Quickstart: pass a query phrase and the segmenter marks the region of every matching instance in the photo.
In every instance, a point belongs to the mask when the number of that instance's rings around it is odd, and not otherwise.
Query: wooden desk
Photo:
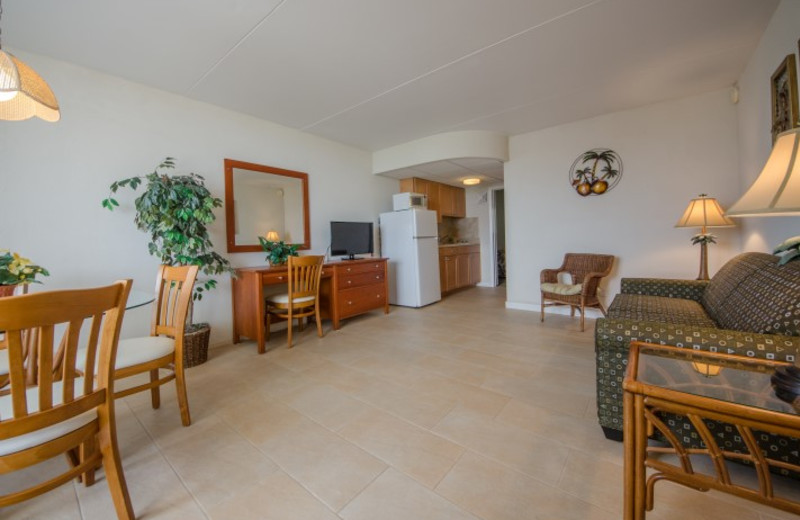
[[[320,309],[322,317],[332,320],[334,330],[339,329],[341,320],[381,308],[388,314],[389,310],[387,267],[387,258],[369,258],[328,263],[323,266],[322,279],[320,290]],[[260,353],[265,352],[265,328],[264,324],[265,308],[264,285],[287,284],[287,266],[278,267],[262,267],[240,268],[236,270],[237,276],[232,283],[233,335],[233,343],[238,343],[243,336],[256,341]]]

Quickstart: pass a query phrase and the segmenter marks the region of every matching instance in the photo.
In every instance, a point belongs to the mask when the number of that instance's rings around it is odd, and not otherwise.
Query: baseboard
[[[505,306],[508,309],[520,310],[532,312],[541,312],[541,307],[540,303],[529,303],[506,301]],[[570,308],[567,306],[552,306],[545,309],[545,314],[551,314],[570,315]],[[603,317],[602,313],[599,309],[593,308],[588,308],[586,311],[586,317],[595,318]]]

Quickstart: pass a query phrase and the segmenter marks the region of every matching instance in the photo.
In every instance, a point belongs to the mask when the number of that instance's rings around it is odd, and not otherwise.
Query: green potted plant
[[[24,285],[32,283],[42,283],[35,278],[38,275],[49,276],[49,272],[44,268],[40,266],[32,264],[30,260],[8,250],[0,250],[0,297],[12,296],[17,285]]]
[[[109,197],[102,201],[102,206],[111,211],[120,204],[111,196],[121,188],[129,188],[135,191],[141,184],[145,184],[144,192],[134,201],[136,212],[134,221],[139,229],[149,234],[150,238],[148,249],[150,254],[159,258],[160,262],[167,265],[199,265],[201,273],[210,276],[234,272],[227,260],[214,251],[207,228],[215,219],[213,209],[222,206],[222,200],[212,196],[204,184],[204,178],[193,173],[185,175],[168,175],[162,170],[175,168],[175,160],[168,156],[152,173],[120,180],[111,184]],[[191,307],[184,338],[186,366],[193,366],[206,361],[210,329],[207,323],[193,324]],[[216,280],[210,278],[196,282],[192,300],[201,300],[204,292],[216,287]],[[196,347],[199,352],[191,352]]]
[[[262,248],[267,254],[266,258],[270,265],[274,266],[286,264],[289,256],[298,256],[297,250],[299,245],[295,244],[287,244],[283,241],[272,241],[260,236],[258,237]]]

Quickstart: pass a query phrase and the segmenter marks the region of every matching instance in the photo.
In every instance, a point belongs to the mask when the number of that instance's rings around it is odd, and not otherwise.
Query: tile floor
[[[622,518],[622,445],[605,439],[596,421],[592,323],[580,334],[577,319],[552,314],[542,325],[538,314],[504,309],[504,289],[471,288],[422,310],[394,308],[388,316],[376,313],[345,321],[343,328],[318,339],[312,326],[299,336],[295,349],[285,349],[285,335],[275,335],[266,354],[258,356],[252,343],[213,349],[208,364],[190,369],[188,377],[193,426],[181,427],[172,387],[163,390],[161,410],[151,410],[147,394],[131,396],[118,403],[119,433],[124,468],[137,517],[145,519],[292,519],[398,520],[453,519],[609,520]],[[647,519],[733,519],[772,520],[798,517],[714,492],[705,494],[662,482],[656,490],[656,507]],[[104,519],[115,517],[104,479],[90,489],[72,483],[22,505],[0,510],[1,518]],[[60,458],[18,474],[0,477],[0,487],[10,488],[66,462]]]

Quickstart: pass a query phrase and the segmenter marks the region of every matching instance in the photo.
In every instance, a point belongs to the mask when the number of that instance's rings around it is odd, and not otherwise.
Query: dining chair
[[[6,474],[29,467],[64,453],[72,463],[68,471],[18,491],[0,490],[0,507],[11,505],[40,495],[78,477],[88,486],[94,483],[94,468],[102,464],[117,515],[120,519],[134,519],[134,514],[126,484],[117,443],[113,390],[113,369],[125,304],[131,284],[130,279],[95,289],[49,291],[0,299],[0,330],[4,331],[0,344],[8,353],[9,390],[0,396],[0,474]],[[26,354],[23,350],[27,331],[36,331],[37,343],[35,351]],[[26,374],[27,366],[34,358],[37,363],[37,384],[30,385]],[[85,372],[77,354],[80,342],[90,362]]]
[[[160,407],[160,386],[175,379],[177,397],[183,426],[190,426],[191,420],[185,381],[183,354],[184,332],[198,266],[174,266],[160,265],[155,288],[156,299],[154,304],[150,335],[146,336],[120,340],[114,374],[114,379],[118,380],[149,372],[150,381],[139,385],[115,391],[114,398],[120,398],[150,389],[152,406],[155,410]],[[167,370],[168,374],[162,377],[159,370]]]
[[[318,256],[310,255],[301,257],[290,256],[288,260],[288,282],[287,293],[272,295],[267,298],[266,327],[266,339],[269,340],[271,323],[273,318],[287,321],[288,338],[287,342],[288,348],[292,348],[292,320],[296,318],[298,322],[298,327],[302,330],[304,318],[314,315],[316,320],[318,336],[323,337],[319,305],[319,290],[324,256]],[[264,354],[264,348],[259,352]]]
[[[610,274],[615,257],[611,255],[583,253],[566,253],[561,266],[554,269],[543,269],[540,274],[541,306],[540,321],[544,321],[546,306],[566,305],[570,306],[570,315],[573,317],[576,309],[580,311],[580,329],[582,333],[585,329],[585,308],[590,307],[596,307],[605,315],[606,311],[602,301],[598,296],[599,284],[602,278]],[[571,278],[571,283],[563,283],[558,280],[561,273],[569,274]]]

